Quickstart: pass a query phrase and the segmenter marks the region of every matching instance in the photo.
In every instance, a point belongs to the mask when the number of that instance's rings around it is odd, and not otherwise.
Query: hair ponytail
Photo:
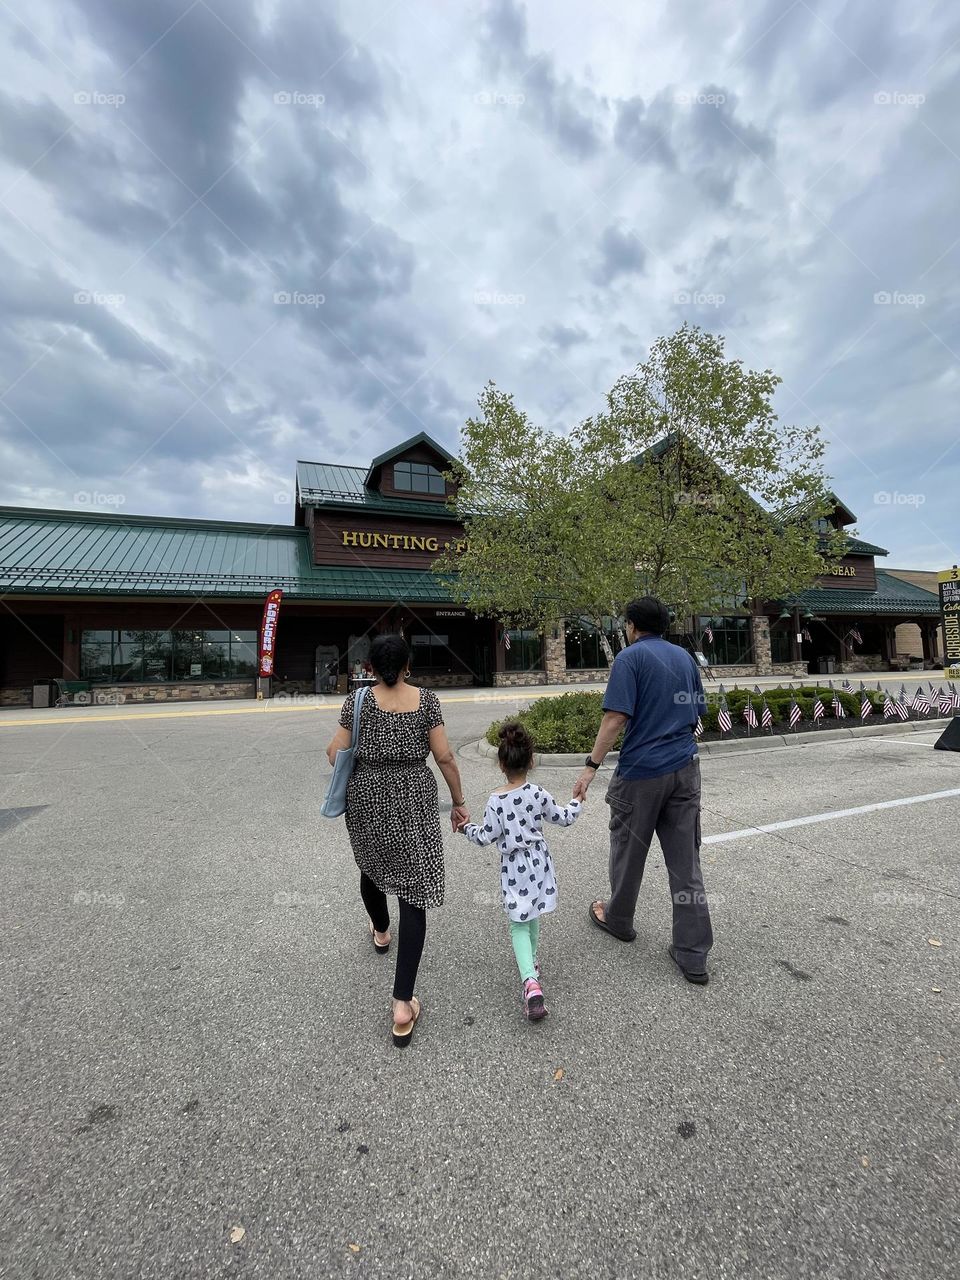
[[[388,686],[395,686],[401,674],[407,668],[410,658],[410,648],[402,636],[390,633],[378,636],[373,642],[370,649],[369,660],[374,672],[382,682]]]
[[[525,772],[533,765],[534,741],[528,730],[518,721],[502,723],[498,732],[499,743],[498,758],[503,769],[510,774],[517,774]]]

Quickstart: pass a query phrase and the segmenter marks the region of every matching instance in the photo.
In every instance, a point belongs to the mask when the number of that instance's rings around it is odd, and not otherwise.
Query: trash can
[[[56,684],[52,679],[34,681],[32,695],[32,707],[37,708],[45,708],[54,707],[56,700]]]
[[[818,661],[818,673],[830,675],[835,673],[836,663],[836,659],[832,656],[823,656]]]

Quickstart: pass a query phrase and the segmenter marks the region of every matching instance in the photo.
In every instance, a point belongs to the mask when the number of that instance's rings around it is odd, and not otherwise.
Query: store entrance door
[[[327,694],[336,692],[339,666],[339,648],[331,645],[318,645],[315,651],[315,694]]]

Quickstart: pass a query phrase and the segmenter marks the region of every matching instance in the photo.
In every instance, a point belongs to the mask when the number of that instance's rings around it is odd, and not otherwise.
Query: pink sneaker
[[[547,1015],[542,989],[537,979],[527,979],[523,985],[524,1016],[531,1021],[540,1021]]]

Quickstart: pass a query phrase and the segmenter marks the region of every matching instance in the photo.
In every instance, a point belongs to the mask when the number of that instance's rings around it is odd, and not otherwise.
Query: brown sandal
[[[368,926],[375,950],[380,954],[384,954],[388,952],[390,947],[390,940],[385,944],[378,943],[376,939],[376,931],[372,921],[368,920]],[[389,933],[389,930],[384,932]]]
[[[415,996],[409,1002],[414,1008],[414,1017],[408,1022],[402,1023],[394,1022],[392,1032],[394,1045],[398,1047],[406,1047],[412,1039],[413,1031],[419,1020],[422,1012],[420,1002]]]

